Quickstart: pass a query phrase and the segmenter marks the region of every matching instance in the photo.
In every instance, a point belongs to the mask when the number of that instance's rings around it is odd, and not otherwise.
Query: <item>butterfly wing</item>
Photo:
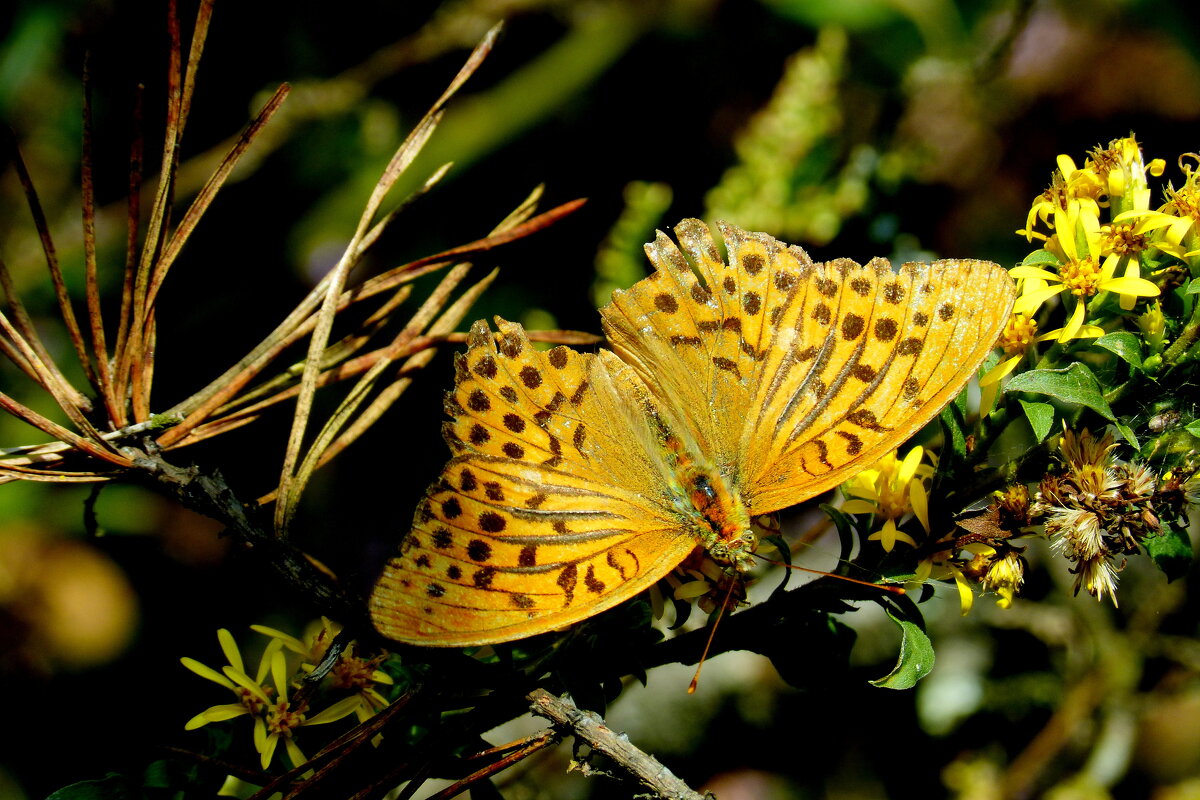
[[[846,259],[815,265],[802,249],[719,222],[729,257],[723,260],[706,225],[689,219],[676,228],[683,253],[664,234],[646,248],[657,272],[614,298],[601,313],[614,350],[634,368],[667,409],[717,462],[752,514],[764,513],[794,504],[834,486],[904,442],[958,393],[991,349],[1008,316],[1016,289],[1004,269],[984,261],[952,261],[904,265],[897,273],[881,258],[862,266]]]
[[[657,270],[625,291],[614,291],[612,302],[600,310],[604,331],[615,353],[635,370],[666,408],[676,427],[728,477],[735,477],[742,465],[738,446],[746,412],[752,402],[757,364],[764,354],[761,327],[765,318],[777,315],[776,308],[811,262],[798,247],[790,249],[763,234],[757,262],[746,251],[745,267],[726,265],[707,227],[697,219],[683,221],[675,228],[683,252],[662,232],[645,250]],[[771,258],[787,263],[787,267],[768,268]]]
[[[591,616],[637,594],[672,569],[698,542],[668,496],[670,482],[644,416],[649,398],[634,373],[609,354],[594,357],[561,347],[542,353],[532,348],[520,326],[498,320],[499,343],[483,321],[472,328],[468,354],[458,362],[456,386],[447,401],[446,439],[456,453],[418,507],[412,529],[377,582],[370,601],[371,617],[383,636],[400,641],[435,646],[469,646],[510,640],[560,628]]]
[[[895,274],[882,260],[863,266],[845,260],[824,265],[793,299],[768,357],[761,365],[761,375],[741,439],[746,468],[743,495],[754,514],[782,508],[839,484],[899,446],[937,415],[962,389],[993,347],[1009,315],[1016,290],[1005,269],[985,261],[950,260],[924,264],[905,264]]]

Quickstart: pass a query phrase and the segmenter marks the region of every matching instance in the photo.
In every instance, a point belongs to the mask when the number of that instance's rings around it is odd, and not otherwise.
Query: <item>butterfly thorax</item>
[[[753,566],[752,555],[758,544],[758,537],[752,528],[749,514],[740,498],[730,490],[728,481],[718,469],[708,466],[688,452],[688,448],[678,437],[668,434],[664,441],[669,463],[674,472],[687,515],[693,520],[695,532],[709,556],[719,563],[736,572],[746,572]]]

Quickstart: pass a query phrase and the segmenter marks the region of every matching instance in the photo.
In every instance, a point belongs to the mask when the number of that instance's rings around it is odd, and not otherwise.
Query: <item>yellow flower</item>
[[[982,581],[984,588],[995,591],[999,596],[996,603],[999,608],[1006,609],[1011,607],[1014,597],[1024,581],[1025,561],[1016,550],[1009,549],[1001,556],[997,557],[995,549]]]
[[[242,657],[230,632],[223,628],[218,630],[218,638],[222,651],[229,663],[219,672],[190,657],[181,657],[181,663],[192,672],[233,692],[237,697],[237,703],[217,705],[204,710],[190,719],[185,725],[185,730],[195,730],[211,722],[217,722],[248,714],[257,716],[271,701],[267,691],[262,686],[274,654],[278,651],[280,646],[276,643],[269,644],[263,654],[255,679],[251,679],[246,673]]]
[[[390,675],[377,668],[387,654],[365,659],[355,654],[356,642],[351,642],[330,671],[332,687],[336,690],[352,690],[359,701],[353,710],[360,722],[365,721],[389,704],[374,686],[379,685],[392,685],[394,682]],[[252,629],[281,643],[284,648],[302,657],[300,668],[306,673],[310,672],[323,660],[330,644],[340,631],[341,626],[322,616],[321,621],[310,626],[307,637],[309,644],[276,629],[260,625],[251,625]]]
[[[1014,312],[995,345],[1003,350],[1005,357],[980,378],[979,384],[984,393],[980,407],[983,414],[990,408],[998,390],[995,386],[1004,378],[1014,371],[1027,354],[1033,351],[1036,343],[1054,340],[1064,342],[1074,339],[1097,337],[1105,334],[1104,328],[1093,325],[1083,325],[1069,335],[1065,327],[1037,335],[1038,326],[1033,316],[1038,306],[1026,303],[1019,314]],[[1033,294],[1045,295],[1046,282],[1042,277],[1020,277],[1020,298]]]
[[[1089,169],[1078,170],[1069,155],[1061,154],[1057,157],[1058,169],[1052,176],[1050,187],[1035,199],[1027,216],[1026,228],[1017,232],[1031,241],[1035,238],[1046,239],[1044,235],[1034,232],[1035,223],[1039,221],[1053,229],[1059,227],[1059,221],[1072,205],[1085,205],[1099,214],[1099,198],[1104,194],[1105,186],[1095,172]]]
[[[947,559],[944,550],[941,555],[928,558],[918,563],[911,583],[919,585],[931,580],[943,581],[954,580],[960,603],[961,613],[965,617],[973,607],[974,593],[970,582],[958,565]]]
[[[1059,328],[1037,336],[1037,323],[1024,313],[1014,313],[1001,335],[997,343],[1007,357],[986,373],[980,380],[981,389],[997,383],[1013,372],[1035,343],[1053,340],[1064,342],[1074,339],[1099,337],[1105,334],[1104,328],[1094,325],[1083,325],[1070,336],[1066,336],[1066,328]],[[987,407],[986,403],[980,405]]]
[[[293,708],[288,700],[288,671],[283,649],[297,644],[303,649],[298,640],[280,632],[263,628],[274,633],[263,652],[255,677],[251,678],[245,671],[243,659],[231,634],[225,629],[218,630],[218,639],[229,664],[218,671],[186,656],[180,660],[189,670],[234,692],[238,699],[237,703],[214,706],[194,716],[184,727],[192,731],[206,724],[245,715],[253,717],[253,740],[264,770],[268,767],[281,739],[295,767],[307,761],[303,753],[293,740],[293,731],[298,727],[322,724],[338,720],[356,712],[363,701],[357,693],[308,718],[306,706]],[[274,686],[264,685],[269,674]]]
[[[1097,148],[1093,150],[1087,163],[1104,184],[1109,205],[1118,213],[1134,208],[1148,208],[1151,193],[1146,177],[1147,172],[1157,177],[1162,176],[1166,162],[1157,158],[1148,164],[1144,163],[1140,147],[1133,136],[1110,141],[1108,148]]]
[[[293,709],[288,699],[288,673],[283,653],[277,648],[272,655],[270,666],[271,677],[279,700],[268,705],[265,715],[255,718],[254,745],[260,756],[260,762],[263,770],[269,766],[281,739],[293,766],[299,766],[308,760],[294,741],[294,732],[296,728],[333,722],[354,713],[359,701],[357,696],[347,697],[311,717],[306,716],[308,710],[306,704]]]
[[[924,481],[933,475],[933,466],[921,463],[926,451],[916,445],[900,460],[897,451],[887,454],[872,467],[859,473],[841,486],[848,499],[842,506],[842,511],[851,514],[868,513],[884,518],[881,529],[869,536],[870,540],[880,541],[885,551],[891,552],[898,540],[915,547],[916,543],[910,535],[898,529],[897,524],[910,516],[916,516],[928,534],[929,529],[928,498]]]
[[[1072,315],[1060,334],[1060,341],[1076,337],[1084,324],[1088,299],[1103,291],[1115,292],[1125,298],[1159,296],[1159,288],[1145,279],[1129,276],[1115,277],[1110,270],[1116,269],[1118,260],[1106,261],[1103,267],[1098,260],[1102,252],[1100,224],[1097,215],[1073,201],[1067,213],[1059,222],[1056,234],[1047,242],[1046,249],[1058,256],[1061,262],[1057,274],[1041,267],[1022,265],[1009,271],[1014,278],[1045,280],[1045,288],[1024,293],[1015,303],[1014,313],[1029,314],[1048,299],[1066,290],[1077,298]]]
[[[1172,244],[1183,245],[1196,240],[1196,227],[1200,222],[1200,189],[1197,185],[1200,174],[1191,164],[1185,163],[1181,156],[1180,165],[1185,175],[1184,185],[1177,190],[1169,186],[1166,191],[1168,200],[1158,211],[1174,218],[1165,235],[1166,240]],[[1192,159],[1199,158],[1194,154],[1189,154]],[[1187,256],[1195,255],[1195,252],[1188,252]]]
[[[1176,243],[1151,238],[1154,231],[1177,223],[1177,217],[1150,209],[1151,192],[1146,172],[1157,176],[1162,174],[1165,164],[1161,159],[1152,161],[1148,167],[1143,162],[1140,148],[1131,136],[1112,142],[1107,150],[1097,150],[1093,156],[1098,169],[1107,179],[1113,216],[1112,222],[1101,227],[1100,252],[1105,258],[1100,271],[1109,275],[1121,274],[1125,277],[1140,278],[1140,254],[1152,247],[1182,258],[1184,249]],[[1127,311],[1132,309],[1137,301],[1135,296],[1122,294],[1119,307]]]

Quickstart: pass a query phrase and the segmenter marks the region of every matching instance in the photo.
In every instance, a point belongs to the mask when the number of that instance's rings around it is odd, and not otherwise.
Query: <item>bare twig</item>
[[[407,708],[409,704],[417,694],[416,686],[378,713],[340,736],[327,745],[305,764],[299,765],[265,783],[249,800],[263,800],[283,790],[284,798],[294,798],[308,791],[318,795],[339,777],[339,772],[352,754],[376,737],[390,721]],[[302,782],[300,778],[310,770],[313,774]]]
[[[474,784],[490,777],[546,748],[556,745],[562,739],[558,731],[548,730],[500,748],[493,748],[471,757],[472,759],[511,749],[512,751],[497,760],[459,780],[428,798],[428,800],[448,800],[464,792]]]
[[[144,135],[142,131],[144,87],[140,85],[135,89],[134,106],[132,117],[133,127],[130,146],[126,249],[118,327],[114,352],[119,366],[124,360],[124,355],[127,351],[133,310],[134,289],[138,267],[138,245],[140,226],[141,200],[140,194],[142,185],[144,161]],[[114,396],[124,398],[128,375],[118,369],[114,381]],[[123,403],[117,408],[118,414],[112,421],[117,427],[128,424],[127,408]]]
[[[671,800],[705,800],[703,796],[691,789],[654,758],[635,747],[624,735],[612,731],[598,714],[580,709],[566,697],[558,698],[542,689],[536,689],[527,696],[531,703],[532,712],[570,730],[578,738],[586,742],[595,750],[610,758],[659,796]]]
[[[61,315],[78,358],[89,381],[95,384],[95,378],[81,331],[72,307],[44,211],[14,134],[6,127],[0,127],[0,133],[22,188],[41,243],[43,254],[50,273]],[[42,360],[54,373],[55,379],[69,389],[72,403],[84,412],[91,410],[90,401],[63,379],[53,361],[35,336],[30,342],[42,355]]]
[[[96,385],[109,418],[117,419],[120,400],[112,393],[112,374],[107,352],[101,306],[96,248],[95,215],[95,190],[93,174],[93,123],[91,97],[90,59],[85,56],[83,71],[83,104],[81,170],[81,191],[86,294],[88,315],[96,373]]]
[[[449,86],[396,151],[376,185],[362,213],[357,228],[340,260],[327,277],[328,282],[310,341],[292,426],[284,455],[274,519],[276,534],[285,537],[290,519],[306,481],[302,451],[318,380],[321,359],[330,336],[337,307],[351,269],[357,262],[362,245],[385,198],[401,175],[417,156],[440,120],[445,104],[470,76],[476,71],[493,47],[500,29],[498,24],[480,42]]]

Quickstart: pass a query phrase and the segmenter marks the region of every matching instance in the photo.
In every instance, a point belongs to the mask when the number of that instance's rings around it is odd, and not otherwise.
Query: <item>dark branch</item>
[[[598,714],[577,708],[567,697],[557,698],[540,688],[528,694],[532,712],[570,730],[577,738],[587,742],[592,748],[610,758],[659,796],[668,800],[705,800],[704,796],[695,792],[653,757],[636,748],[625,736],[610,729]]]

